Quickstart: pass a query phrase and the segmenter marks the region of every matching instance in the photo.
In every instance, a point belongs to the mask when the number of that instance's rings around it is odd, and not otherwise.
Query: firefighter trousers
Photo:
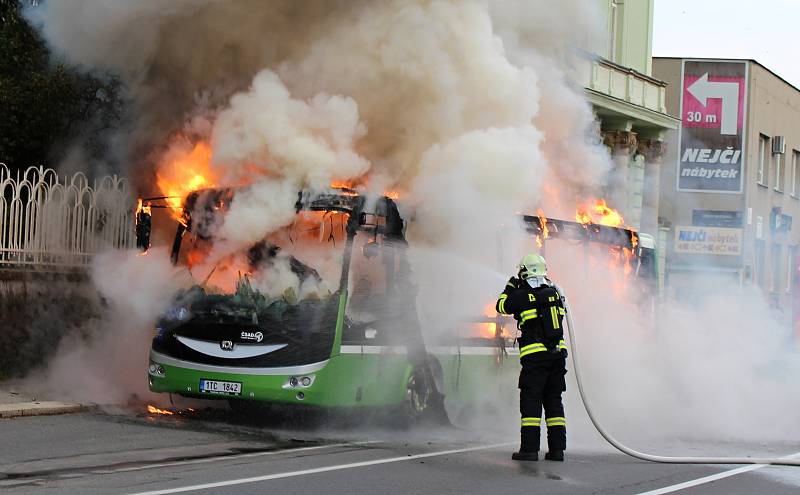
[[[561,357],[553,357],[547,356],[543,358],[523,358],[522,367],[519,381],[520,395],[520,410],[522,419],[520,452],[534,452],[539,450],[541,426],[545,425],[547,429],[548,450],[552,451],[557,450],[566,450],[566,425],[561,394],[566,390],[566,359]],[[543,407],[545,416],[542,422],[542,411]]]

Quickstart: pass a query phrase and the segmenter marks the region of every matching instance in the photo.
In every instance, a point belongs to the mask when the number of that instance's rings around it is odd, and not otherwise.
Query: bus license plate
[[[241,395],[241,388],[242,384],[239,382],[234,382],[211,380],[201,379],[199,389],[201,393],[219,394],[228,395]]]

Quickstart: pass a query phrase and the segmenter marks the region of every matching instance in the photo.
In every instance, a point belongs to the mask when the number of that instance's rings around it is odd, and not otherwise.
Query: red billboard
[[[677,190],[684,191],[728,193],[742,193],[745,152],[746,93],[748,72],[747,61],[682,60],[681,115],[682,124],[679,141]]]

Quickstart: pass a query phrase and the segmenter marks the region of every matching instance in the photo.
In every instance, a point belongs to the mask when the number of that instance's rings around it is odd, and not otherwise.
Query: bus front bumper
[[[265,401],[275,403],[294,404],[325,405],[327,395],[319,385],[318,373],[324,370],[330,360],[299,366],[264,368],[247,368],[215,366],[177,359],[151,350],[148,369],[148,377],[149,389],[154,392],[178,394],[184,396],[206,399],[235,399]]]

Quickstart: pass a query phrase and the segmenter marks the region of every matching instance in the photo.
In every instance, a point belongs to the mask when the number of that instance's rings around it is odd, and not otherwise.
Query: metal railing
[[[134,247],[133,206],[127,180],[114,176],[107,176],[89,183],[89,179],[81,172],[69,177],[60,177],[56,171],[39,167],[30,167],[24,171],[17,171],[16,178],[5,164],[0,163],[0,268],[53,269],[65,269],[85,267],[90,263],[93,254],[106,249]]]

